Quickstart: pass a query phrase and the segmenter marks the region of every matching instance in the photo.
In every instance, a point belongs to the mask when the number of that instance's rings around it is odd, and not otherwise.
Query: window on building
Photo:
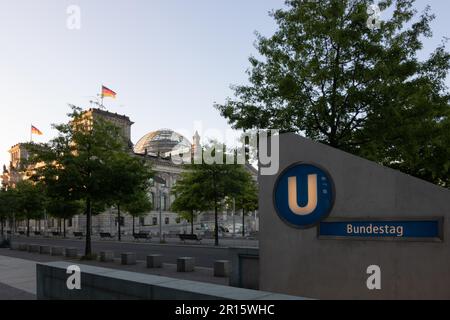
[[[155,201],[155,193],[153,192],[150,193],[151,202],[153,205],[155,210],[157,209],[157,205]]]
[[[73,218],[69,219],[68,220],[68,227],[72,227],[73,225]]]
[[[167,211],[167,195],[163,195],[162,200],[162,205],[163,211]]]
[[[166,217],[165,220],[165,224],[169,224],[170,220],[169,217]]]
[[[157,218],[155,217],[152,218],[152,223],[153,225],[157,225]]]
[[[145,224],[145,217],[139,217],[139,224],[140,226],[144,226]]]
[[[125,221],[124,217],[121,216],[120,219],[120,226],[123,227],[125,223]],[[115,221],[115,225],[116,227],[118,223],[118,219],[116,216]]]

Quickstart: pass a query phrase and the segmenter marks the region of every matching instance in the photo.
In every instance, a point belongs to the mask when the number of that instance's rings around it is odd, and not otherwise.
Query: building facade
[[[145,135],[134,145],[131,141],[131,127],[133,123],[128,117],[96,108],[85,110],[83,118],[88,119],[102,118],[113,123],[120,128],[132,154],[137,157],[141,157],[150,163],[156,177],[152,180],[149,196],[153,204],[153,210],[140,218],[133,219],[130,215],[122,214],[119,222],[117,215],[117,209],[113,207],[101,214],[93,217],[92,222],[93,233],[108,232],[113,234],[117,232],[119,223],[124,234],[132,234],[133,224],[135,232],[142,231],[159,234],[160,223],[162,223],[164,234],[186,232],[190,232],[190,225],[187,221],[180,219],[179,215],[171,210],[171,206],[175,198],[171,190],[184,170],[183,164],[172,160],[172,156],[182,153],[191,155],[201,148],[199,133],[195,132],[192,143],[185,137],[170,129],[164,129],[152,131]],[[11,157],[9,167],[3,166],[2,187],[7,188],[14,187],[19,181],[27,178],[26,168],[23,168],[21,160],[26,159],[29,155],[22,144],[17,144],[9,150]],[[33,231],[37,229],[42,230],[58,231],[62,229],[61,221],[51,218],[47,218],[44,223],[40,222],[31,223]],[[78,215],[67,221],[66,229],[69,233],[75,231],[84,231],[86,227],[86,216]],[[212,229],[212,222],[213,216],[209,213],[205,213],[197,217],[197,221],[195,221],[196,231],[200,233]],[[227,224],[230,230],[231,219],[230,210],[225,210],[220,217],[221,224]],[[250,229],[257,228],[256,215],[251,215],[246,218]],[[257,171],[249,165],[248,169],[256,179]],[[235,217],[238,226],[242,218]]]

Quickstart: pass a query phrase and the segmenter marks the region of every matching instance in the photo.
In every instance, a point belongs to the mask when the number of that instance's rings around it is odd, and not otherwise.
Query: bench
[[[74,237],[82,239],[80,238],[83,238],[83,232],[73,232]]]
[[[114,237],[111,233],[107,232],[100,232],[100,238],[102,239],[106,238],[113,239]]]
[[[41,232],[39,231],[34,231],[34,235],[36,236],[40,236],[41,234]]]
[[[53,231],[52,234],[54,236],[61,236],[61,234],[62,233],[58,232]]]
[[[185,242],[187,240],[193,240],[199,242],[203,239],[196,234],[179,234],[179,237],[181,241]]]
[[[137,233],[134,233],[133,236],[135,240],[143,239],[147,240],[151,240],[152,237],[151,236],[149,233],[141,232]]]

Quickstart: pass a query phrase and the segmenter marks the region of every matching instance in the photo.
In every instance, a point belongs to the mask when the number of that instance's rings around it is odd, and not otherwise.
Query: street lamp
[[[163,190],[167,189],[166,188],[166,181],[162,178],[158,176],[155,176],[153,180],[159,184],[158,190],[159,208],[159,227],[160,243],[163,243],[162,226],[162,202]]]

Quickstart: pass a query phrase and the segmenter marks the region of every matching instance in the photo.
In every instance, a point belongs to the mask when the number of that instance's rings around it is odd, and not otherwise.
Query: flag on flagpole
[[[102,95],[101,93],[102,98],[107,97],[109,97],[115,99],[116,97],[116,92],[115,92],[108,88],[104,86],[102,86]]]
[[[43,134],[39,129],[32,125],[31,126],[31,134],[39,135],[43,135]]]

